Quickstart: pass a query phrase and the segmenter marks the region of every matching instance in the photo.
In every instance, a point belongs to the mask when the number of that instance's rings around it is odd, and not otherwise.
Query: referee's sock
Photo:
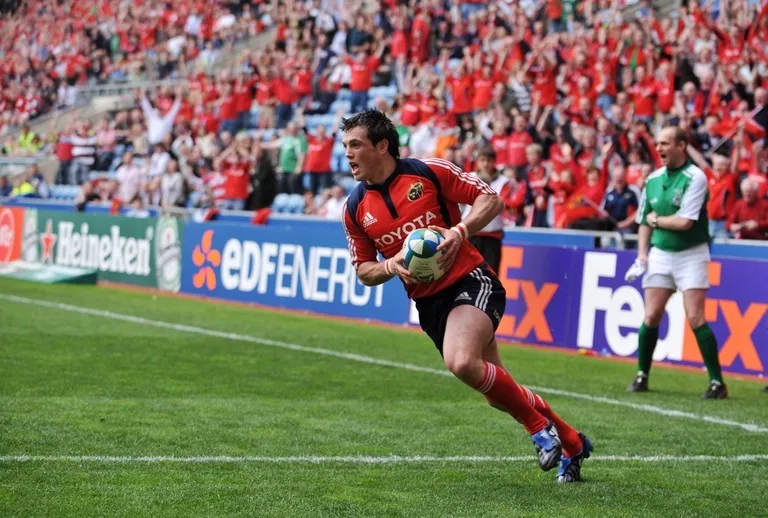
[[[531,403],[524,390],[504,369],[485,361],[485,369],[482,381],[474,388],[486,397],[494,407],[502,409],[523,425],[528,433],[532,435],[539,432],[549,424],[548,419],[538,412]]]
[[[646,375],[649,374],[653,359],[653,354],[657,344],[659,333],[658,327],[654,328],[650,327],[643,323],[638,332],[638,370]]]
[[[572,458],[581,453],[583,446],[582,441],[577,430],[566,423],[549,405],[540,395],[524,386],[521,386],[529,400],[536,410],[548,419],[554,423],[562,443],[563,450],[568,457]]]
[[[705,323],[693,331],[697,341],[702,357],[707,369],[711,381],[717,381],[722,384],[724,383],[721,371],[718,354],[718,346],[716,338],[709,325]]]

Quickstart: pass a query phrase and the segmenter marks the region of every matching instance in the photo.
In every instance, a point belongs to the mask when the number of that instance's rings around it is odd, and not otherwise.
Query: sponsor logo
[[[499,277],[506,291],[506,300],[522,300],[524,309],[522,316],[518,319],[516,315],[506,314],[501,318],[498,330],[499,334],[517,338],[521,340],[533,340],[542,343],[553,343],[554,340],[546,313],[547,309],[560,286],[553,282],[544,282],[537,286],[533,280],[516,279],[511,276],[523,269],[524,259],[524,251],[523,247],[507,246],[503,248]]]
[[[21,247],[21,259],[28,262],[34,262],[38,261],[38,213],[36,209],[31,209],[27,208],[24,212],[23,233]]]
[[[258,296],[286,298],[318,302],[348,304],[354,306],[365,306],[372,302],[376,308],[383,306],[383,284],[373,288],[362,285],[358,280],[347,249],[321,246],[305,246],[289,243],[257,242],[230,236],[222,246],[217,246],[217,234],[210,228],[202,234],[200,241],[192,250],[193,272],[184,276],[192,275],[192,286],[200,292],[222,294],[227,292],[248,294],[249,299],[259,300]]]
[[[424,192],[424,188],[422,182],[416,182],[410,186],[407,197],[410,201],[414,201],[418,199],[422,196]]]
[[[121,273],[146,277],[151,274],[151,242],[154,236],[154,229],[148,226],[144,238],[125,237],[121,235],[121,227],[116,224],[109,226],[109,234],[90,234],[88,223],[81,223],[79,229],[75,229],[75,223],[71,221],[59,221],[57,234],[53,232],[53,224],[51,219],[47,219],[44,233],[40,234],[41,250],[41,262],[53,262],[58,265],[100,270],[104,272]]]
[[[217,283],[214,267],[219,267],[221,263],[221,255],[219,251],[212,249],[212,243],[214,234],[214,230],[206,230],[202,236],[201,243],[195,246],[193,250],[192,260],[194,265],[198,268],[193,278],[193,286],[198,289],[206,287],[208,291],[212,291],[216,289]]]
[[[45,263],[53,262],[53,247],[58,237],[53,233],[53,225],[52,220],[48,219],[46,223],[46,228],[44,233],[40,235],[41,247],[41,261]]]
[[[471,298],[467,292],[461,292],[455,299],[455,301],[461,301],[465,300],[467,301],[471,301]]]
[[[374,241],[377,246],[386,246],[401,241],[416,229],[425,228],[434,220],[438,218],[432,211],[428,211],[427,213],[414,219],[414,220],[405,223],[393,231],[383,235],[375,240]]]
[[[376,223],[377,223],[377,218],[374,217],[370,212],[366,212],[366,213],[363,219],[363,227],[366,228]]]
[[[181,284],[181,242],[178,221],[174,218],[170,218],[160,217],[155,230],[156,239],[155,240],[155,257],[157,280],[157,284],[160,289],[173,292],[178,292]]]
[[[13,251],[13,247],[15,235],[15,226],[16,224],[13,212],[8,209],[0,209],[0,264],[10,262]]]
[[[615,281],[617,270],[617,254],[601,252],[586,252],[584,262],[577,339],[577,346],[581,348],[593,348],[596,337],[596,322],[603,321],[605,342],[614,353],[621,356],[629,356],[635,353],[637,348],[637,331],[642,323],[644,315],[644,303],[642,293],[633,286],[623,285],[615,289],[605,285]],[[719,356],[722,366],[727,368],[740,363],[747,371],[764,372],[764,366],[753,338],[768,311],[768,304],[760,302],[750,302],[709,296],[705,301],[704,319],[712,325],[720,344]],[[685,317],[682,293],[676,292],[670,299],[666,308],[668,322],[664,336],[660,336],[653,358],[657,360],[666,360],[703,363],[695,337]],[[709,278],[712,289],[721,286],[722,263],[712,261],[709,266]]]

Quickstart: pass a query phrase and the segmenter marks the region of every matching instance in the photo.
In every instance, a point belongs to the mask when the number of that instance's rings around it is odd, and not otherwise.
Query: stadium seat
[[[286,212],[288,207],[289,201],[289,195],[284,193],[279,193],[281,194],[277,194],[273,202],[272,207],[274,211],[279,213]]]
[[[290,194],[288,202],[288,212],[296,214],[302,214],[304,210],[305,204],[303,196],[298,194]]]

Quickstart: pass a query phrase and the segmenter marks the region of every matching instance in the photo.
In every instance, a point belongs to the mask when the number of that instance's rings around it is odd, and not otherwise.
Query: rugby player
[[[559,464],[556,481],[571,482],[580,480],[582,463],[593,449],[587,437],[564,422],[539,395],[516,382],[502,364],[494,334],[505,310],[506,296],[503,286],[477,250],[467,241],[474,233],[484,228],[501,212],[503,204],[499,196],[475,175],[468,174],[449,162],[439,159],[399,159],[398,134],[392,122],[380,111],[367,110],[342,121],[343,143],[352,174],[360,182],[347,201],[342,218],[352,261],[361,282],[368,286],[378,285],[398,276],[417,308],[421,327],[435,344],[449,370],[464,383],[484,395],[490,405],[509,414],[524,426],[533,441],[540,467],[546,472]],[[403,242],[412,230],[427,227],[445,237],[439,248],[445,252],[440,261],[445,274],[434,282],[419,283],[404,265]],[[459,204],[473,205],[472,210],[462,222]]]
[[[687,159],[687,134],[681,127],[668,127],[661,131],[656,146],[664,166],[649,175],[644,188],[637,215],[639,227],[638,258],[626,275],[626,280],[631,281],[644,273],[642,283],[645,293],[645,317],[638,333],[638,373],[628,388],[630,392],[647,392],[648,378],[659,333],[659,327],[668,301],[677,289],[682,292],[686,316],[695,336],[710,379],[708,387],[702,398],[707,399],[722,399],[728,396],[727,386],[724,382],[719,361],[717,340],[705,319],[705,301],[709,283],[708,271],[710,260],[708,220],[707,214],[708,186],[706,174]]]

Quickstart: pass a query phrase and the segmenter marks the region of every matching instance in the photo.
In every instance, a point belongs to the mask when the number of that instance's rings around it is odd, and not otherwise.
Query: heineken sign
[[[178,291],[180,285],[181,233],[181,222],[172,218],[137,218],[41,210],[37,210],[37,236],[30,240],[25,228],[25,243],[36,242],[39,246],[38,261],[44,264],[98,270],[100,280],[160,288],[169,291]]]

